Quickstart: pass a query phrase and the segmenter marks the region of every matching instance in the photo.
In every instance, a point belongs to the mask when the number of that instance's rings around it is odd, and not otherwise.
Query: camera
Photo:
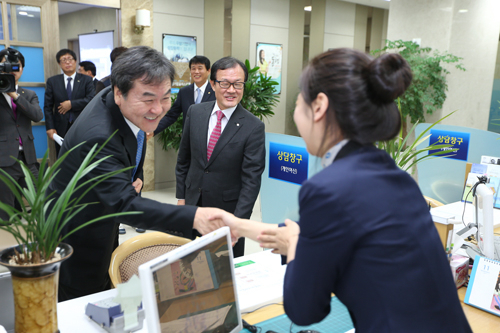
[[[19,57],[19,51],[9,48],[5,57],[5,62],[0,63],[0,93],[7,92],[14,92],[16,88],[15,78],[13,74],[8,74],[14,72],[18,72],[20,68]]]

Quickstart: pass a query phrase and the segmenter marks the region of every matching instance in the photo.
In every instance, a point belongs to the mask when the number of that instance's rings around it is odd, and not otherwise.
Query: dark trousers
[[[246,238],[242,237],[236,243],[233,247],[233,252],[234,258],[243,256],[244,255],[245,243],[245,239]],[[202,235],[195,229],[193,231],[192,238],[193,240],[197,237]],[[200,197],[196,206],[200,207],[204,207],[202,203],[202,197],[200,194]],[[232,213],[234,212],[229,212]]]
[[[0,201],[15,208],[20,209],[20,205],[15,197],[13,192],[9,188],[3,181],[0,181]],[[1,169],[8,173],[21,187],[26,188],[26,181],[20,165],[17,161],[13,165],[5,167],[1,167]],[[23,151],[19,151],[17,159],[24,162],[28,166],[29,170],[33,173],[35,177],[38,177],[38,163],[27,164]],[[0,219],[4,220],[8,220],[9,218],[7,213],[0,209]]]

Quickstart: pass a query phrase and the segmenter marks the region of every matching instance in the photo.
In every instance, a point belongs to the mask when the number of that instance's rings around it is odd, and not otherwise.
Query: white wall
[[[60,48],[68,48],[68,39],[77,39],[79,34],[92,33],[96,29],[100,32],[114,30],[114,45],[115,47],[119,45],[116,19],[116,9],[108,8],[95,7],[59,16],[59,26]]]
[[[421,45],[431,47],[442,52],[447,51],[457,56],[464,58],[463,64],[467,71],[463,72],[449,66],[451,73],[448,77],[448,87],[447,98],[442,110],[427,118],[427,121],[434,121],[457,109],[459,111],[442,123],[486,130],[489,116],[489,112],[500,28],[500,1],[494,0],[444,0],[440,1],[428,0],[413,1],[405,0],[393,0],[389,11],[388,38],[390,40],[421,38]],[[458,11],[462,9],[468,9],[464,14]]]
[[[154,10],[153,14],[154,26],[154,48],[162,52],[162,34],[164,33],[180,35],[197,36],[197,54],[203,54],[204,46],[204,0],[191,0],[187,1],[179,0],[154,0],[153,5]]]
[[[354,48],[354,34],[355,28],[356,4],[333,0],[327,0],[326,3],[325,18],[324,51],[332,48],[347,47]]]
[[[154,48],[161,52],[162,50],[162,34],[166,33],[171,34],[193,36],[197,36],[197,54],[203,55],[204,47],[204,0],[191,0],[187,1],[181,0],[154,0],[153,5],[153,20]],[[161,147],[159,143],[155,141],[155,189],[169,188],[175,186],[175,167],[177,159],[177,153],[172,149],[166,152]],[[215,60],[211,59],[212,63]]]
[[[252,66],[256,66],[256,46],[258,42],[264,43],[283,44],[282,72],[281,93],[279,96],[278,106],[274,109],[275,115],[268,120],[264,120],[266,127],[266,132],[281,133],[285,133],[286,105],[287,75],[286,71],[287,67],[289,15],[289,0],[251,0],[250,35],[250,53],[248,58]]]

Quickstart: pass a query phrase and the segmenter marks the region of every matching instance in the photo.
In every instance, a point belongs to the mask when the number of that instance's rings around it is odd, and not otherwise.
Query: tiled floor
[[[143,197],[151,199],[165,203],[174,204],[178,203],[175,197],[175,188],[168,188],[170,189],[165,189],[146,192],[141,193]],[[245,255],[257,252],[262,250],[257,242],[255,242],[249,239],[246,239],[245,244]],[[120,236],[119,240],[120,244],[124,241],[140,234],[135,231],[135,228],[125,225],[126,234]],[[260,196],[259,196],[254,207],[253,212],[251,218],[252,220],[261,221],[260,200]]]

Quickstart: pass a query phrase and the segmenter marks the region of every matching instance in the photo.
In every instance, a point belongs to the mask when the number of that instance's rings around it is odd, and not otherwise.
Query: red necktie
[[[15,119],[17,119],[17,105],[16,105],[14,100],[11,96],[11,103],[12,109],[14,116]],[[20,135],[19,138],[19,143],[22,147],[22,140]]]
[[[219,110],[220,111],[216,111],[217,115],[217,121],[216,125],[211,134],[207,148],[207,160],[208,162],[212,154],[216,144],[221,134],[221,120],[224,116],[223,112]]]

